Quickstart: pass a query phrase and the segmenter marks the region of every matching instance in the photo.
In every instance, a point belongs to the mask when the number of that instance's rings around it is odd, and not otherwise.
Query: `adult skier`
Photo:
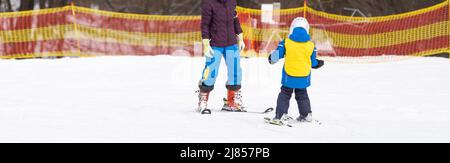
[[[241,86],[242,72],[240,64],[240,53],[245,47],[242,28],[238,19],[236,9],[237,4],[236,0],[202,0],[201,8],[202,12],[201,25],[203,48],[203,53],[206,58],[205,69],[204,67],[202,78],[199,83],[200,90],[198,95],[199,99],[197,111],[203,114],[211,114],[211,110],[207,108],[210,91],[211,92],[214,88],[215,83],[218,76],[221,59],[223,57],[227,66],[228,72],[228,80],[226,84],[227,92],[227,100],[222,110],[236,112],[244,112],[241,94]]]

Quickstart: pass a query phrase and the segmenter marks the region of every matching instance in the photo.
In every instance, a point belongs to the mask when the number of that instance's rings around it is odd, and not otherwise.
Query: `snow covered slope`
[[[442,142],[450,142],[450,60],[439,58],[419,58],[396,62],[377,64],[343,64],[327,63],[324,68],[313,72],[313,85],[309,90],[315,117],[323,122],[323,126],[309,125],[298,125],[293,128],[270,126],[263,122],[263,117],[272,115],[265,115],[215,112],[211,115],[201,115],[195,112],[197,98],[195,93],[203,64],[203,58],[159,56],[155,57],[105,57],[74,59],[46,60],[0,60],[0,142],[228,142],[240,142],[244,143],[257,142]],[[260,111],[275,105],[280,85],[282,62],[272,67],[264,58],[243,60],[244,77],[243,92],[245,105],[252,111]],[[220,76],[210,101],[210,107],[220,109],[225,92],[226,71],[223,63]],[[298,116],[297,108],[293,99],[290,111],[291,116]]]

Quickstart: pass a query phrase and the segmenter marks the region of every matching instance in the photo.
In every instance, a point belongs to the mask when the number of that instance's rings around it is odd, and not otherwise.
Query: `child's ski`
[[[305,125],[310,124],[315,125],[319,125],[319,126],[323,124],[321,121],[317,120],[313,120],[312,122],[300,121],[294,119],[288,116],[285,117],[284,116],[282,120],[274,120],[270,118],[266,117],[264,119],[265,122],[272,125],[282,126],[293,127],[295,125]]]
[[[274,120],[268,117],[265,117],[264,120],[266,123],[273,125],[280,126],[292,127],[294,126],[287,121],[275,120]]]
[[[296,121],[296,123],[305,124],[309,124],[320,125],[324,124],[320,121],[318,120],[313,120],[312,122],[300,121]]]

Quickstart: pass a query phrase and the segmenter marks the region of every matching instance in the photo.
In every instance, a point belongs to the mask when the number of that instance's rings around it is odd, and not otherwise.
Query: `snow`
[[[266,125],[263,121],[265,116],[274,117],[273,113],[268,115],[214,112],[210,115],[201,115],[193,111],[197,102],[196,91],[204,60],[199,58],[160,56],[152,57],[130,57],[67,58],[55,60],[0,60],[0,142],[115,142],[220,143],[287,143],[310,142],[450,142],[450,109],[449,105],[450,83],[450,64],[448,59],[438,58],[417,58],[387,63],[369,64],[356,64],[326,63],[325,68],[313,71],[313,85],[309,90],[315,118],[323,122],[323,125],[300,124],[292,128]],[[243,59],[242,64],[244,72],[243,89],[244,102],[250,111],[262,111],[269,107],[274,107],[279,90],[282,64],[269,65],[264,58]],[[210,99],[210,106],[215,109],[220,109],[225,93],[226,67],[222,64],[221,73],[214,91]],[[293,99],[290,110],[291,116],[298,117],[298,111]]]

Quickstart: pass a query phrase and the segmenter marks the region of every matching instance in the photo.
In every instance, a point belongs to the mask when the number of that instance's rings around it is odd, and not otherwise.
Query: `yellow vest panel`
[[[293,41],[290,39],[286,39],[285,44],[286,51],[285,60],[285,69],[286,73],[290,76],[297,77],[306,77],[310,75],[311,71],[312,64],[311,61],[311,57],[314,51],[315,45],[311,41],[305,42],[297,42]]]

